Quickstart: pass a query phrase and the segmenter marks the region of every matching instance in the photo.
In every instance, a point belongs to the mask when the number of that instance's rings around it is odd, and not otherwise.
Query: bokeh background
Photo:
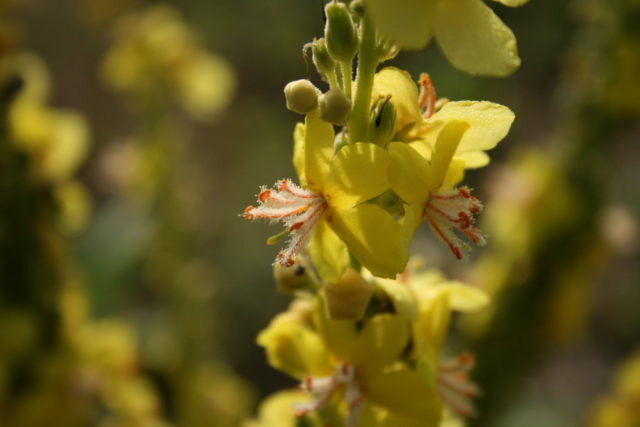
[[[1,2],[2,138],[0,186],[0,319],[0,426],[144,426],[148,425],[237,426],[254,412],[261,397],[295,383],[268,367],[254,337],[290,300],[275,290],[270,268],[277,249],[263,243],[276,230],[265,224],[247,224],[239,215],[262,186],[294,175],[291,160],[293,125],[302,118],[286,110],[281,90],[288,81],[307,77],[326,88],[303,57],[302,46],[323,33],[321,1],[282,0],[278,1],[6,0]],[[490,167],[467,175],[486,207],[481,223],[490,240],[488,246],[475,251],[468,262],[458,263],[424,228],[418,233],[413,250],[430,266],[485,289],[494,297],[490,309],[458,320],[449,348],[474,350],[478,363],[474,377],[483,390],[472,426],[640,426],[640,371],[633,359],[640,357],[640,259],[638,227],[640,167],[640,3],[632,0],[534,0],[520,9],[491,5],[516,34],[523,65],[508,79],[477,78],[452,69],[434,45],[422,52],[402,52],[392,63],[413,73],[429,72],[441,97],[492,101],[511,107],[517,117],[510,134],[493,153]],[[58,132],[63,111],[73,115],[71,130]],[[46,173],[46,157],[59,158],[58,173]],[[12,112],[29,90],[31,95],[24,114]]]

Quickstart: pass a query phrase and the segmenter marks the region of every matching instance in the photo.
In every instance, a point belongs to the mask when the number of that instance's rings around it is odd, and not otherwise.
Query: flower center
[[[484,245],[486,241],[480,230],[474,226],[476,216],[483,208],[482,203],[475,197],[470,194],[471,190],[467,187],[461,187],[454,190],[445,192],[438,192],[431,194],[423,212],[424,216],[437,236],[446,243],[456,257],[461,260],[464,256],[462,252],[470,250],[469,245],[459,238],[455,231],[475,244]]]
[[[349,413],[347,421],[347,426],[353,426],[357,425],[358,410],[364,399],[363,398],[355,376],[355,369],[352,365],[345,363],[340,363],[332,376],[318,378],[307,375],[300,385],[301,389],[309,393],[314,397],[313,401],[306,403],[300,403],[295,405],[295,417],[301,417],[312,411],[315,411],[323,407],[331,400],[332,396],[342,388],[344,388],[344,397]]]
[[[288,179],[283,179],[274,184],[274,189],[262,188],[258,196],[259,207],[249,206],[244,210],[243,217],[248,220],[265,219],[281,222],[287,229],[285,234],[290,234],[289,245],[277,255],[277,262],[284,266],[289,267],[294,264],[294,257],[310,236],[314,227],[327,207],[326,201],[321,193],[315,193],[297,186]]]

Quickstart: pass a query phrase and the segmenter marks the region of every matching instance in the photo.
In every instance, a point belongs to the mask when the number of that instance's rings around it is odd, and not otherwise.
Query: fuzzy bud
[[[372,142],[381,146],[385,146],[390,141],[393,136],[395,131],[396,113],[396,109],[392,102],[390,102],[390,96],[378,100],[372,110],[370,126],[370,139]]]
[[[348,8],[344,4],[333,1],[325,7],[326,18],[325,35],[327,47],[330,54],[336,61],[345,62],[352,60],[357,50],[358,44],[357,33]]]
[[[322,77],[326,80],[328,75],[332,75],[335,71],[335,62],[329,53],[326,44],[325,39],[321,38],[313,41],[311,45],[312,57],[313,62],[317,70]]]
[[[325,284],[325,291],[327,314],[330,319],[340,319],[357,320],[361,319],[372,296],[375,289],[373,284],[363,278],[359,273],[352,269],[348,269],[343,275],[338,282]]]
[[[316,108],[318,104],[318,98],[321,94],[321,91],[308,80],[304,79],[293,81],[285,86],[284,91],[287,109],[300,114],[305,114]]]
[[[275,263],[273,271],[274,278],[277,285],[278,290],[283,293],[289,295],[294,295],[299,292],[312,289],[314,285],[312,278],[310,277],[306,268],[301,264],[297,263],[290,267],[283,266],[279,263]]]
[[[324,121],[337,125],[343,125],[347,123],[351,110],[351,102],[339,88],[333,88],[320,96],[319,100],[320,118]]]

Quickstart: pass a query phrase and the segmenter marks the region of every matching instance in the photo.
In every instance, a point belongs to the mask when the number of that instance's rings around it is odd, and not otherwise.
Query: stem
[[[348,99],[351,100],[353,95],[352,94],[352,61],[345,61],[341,63],[343,80],[344,84],[344,92]]]
[[[349,136],[351,143],[356,142],[365,141],[368,133],[370,103],[374,77],[378,62],[378,58],[376,52],[376,39],[375,28],[366,14],[362,19],[361,24],[361,36],[358,59],[358,66],[356,82],[357,86],[349,126]]]

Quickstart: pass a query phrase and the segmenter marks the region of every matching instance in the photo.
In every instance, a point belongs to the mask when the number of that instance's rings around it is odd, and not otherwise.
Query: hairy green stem
[[[369,111],[374,77],[378,61],[376,46],[376,39],[375,28],[368,17],[364,16],[361,22],[361,36],[359,49],[355,96],[349,124],[349,138],[352,143],[355,142],[365,141],[367,137],[369,121]]]
[[[352,98],[352,61],[345,61],[341,63],[343,80],[344,84],[344,93],[350,101]]]

